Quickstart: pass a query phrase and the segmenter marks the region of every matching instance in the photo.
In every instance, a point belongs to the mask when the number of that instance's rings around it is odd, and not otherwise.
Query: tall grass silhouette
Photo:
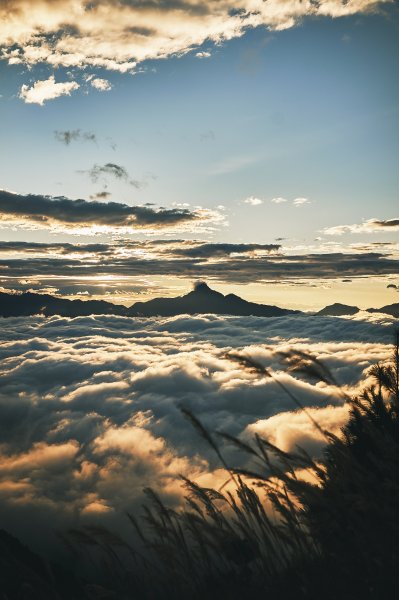
[[[285,452],[257,434],[251,444],[224,432],[210,433],[188,408],[180,408],[188,421],[213,450],[226,474],[226,484],[219,489],[202,487],[188,478],[181,478],[186,492],[184,506],[177,510],[167,506],[152,488],[145,489],[147,499],[141,518],[127,514],[140,543],[140,551],[105,530],[93,527],[70,532],[68,537],[81,546],[96,548],[102,555],[103,574],[108,573],[108,582],[119,598],[157,598],[161,599],[270,597],[275,598],[377,599],[389,597],[397,587],[396,572],[399,555],[399,336],[397,333],[392,359],[387,365],[377,364],[370,370],[375,382],[357,398],[344,397],[350,408],[348,422],[339,437],[323,429],[295,396],[279,380],[275,380],[285,394],[289,395],[297,409],[305,412],[327,442],[323,460],[314,460],[303,450]],[[342,398],[343,392],[328,369],[314,356],[293,350],[282,356],[289,370],[335,386],[336,391]],[[251,470],[229,466],[221,450],[221,440],[233,445],[242,455],[250,457],[256,466]],[[237,360],[243,368],[274,378],[274,374],[252,359],[236,354],[227,357]]]

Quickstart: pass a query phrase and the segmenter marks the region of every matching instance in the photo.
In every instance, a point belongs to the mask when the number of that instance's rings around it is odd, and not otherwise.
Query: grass
[[[115,586],[115,574],[118,570],[118,597],[174,599],[266,597],[279,598],[371,599],[389,597],[396,585],[396,567],[399,557],[399,387],[399,339],[397,335],[393,356],[389,364],[375,366],[372,371],[375,383],[359,397],[345,400],[350,404],[350,417],[339,438],[322,428],[283,384],[276,380],[283,392],[289,395],[299,410],[303,410],[326,440],[325,460],[317,462],[300,449],[294,453],[286,453],[258,435],[250,445],[224,432],[210,433],[189,410],[181,408],[189,422],[214,451],[226,473],[227,485],[220,489],[205,488],[186,478],[181,478],[186,492],[184,506],[179,510],[169,509],[152,489],[146,489],[147,501],[140,519],[128,515],[142,547],[138,556],[136,548],[124,547],[134,557],[135,567],[110,554],[116,546],[110,539],[103,551],[108,555],[109,580]],[[283,356],[289,370],[335,385],[334,377],[322,363],[308,354],[294,351]],[[258,467],[252,471],[230,467],[222,455],[219,440],[233,444],[241,453],[250,456]],[[239,355],[231,356],[245,368],[270,377],[275,377],[255,361]],[[85,529],[89,544],[104,543],[104,533]],[[312,476],[305,480],[298,475],[305,471]],[[337,395],[343,393],[337,385]]]

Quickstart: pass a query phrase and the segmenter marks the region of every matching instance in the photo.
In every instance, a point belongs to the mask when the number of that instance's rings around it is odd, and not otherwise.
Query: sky
[[[310,311],[337,301],[366,308],[398,302],[399,278],[398,153],[399,149],[399,13],[397,4],[388,0],[320,0],[316,2],[243,0],[79,2],[75,0],[0,1],[0,175],[0,285],[6,290],[46,291],[68,297],[95,297],[129,305],[139,299],[184,294],[198,278],[224,293],[234,292],[250,300]]]

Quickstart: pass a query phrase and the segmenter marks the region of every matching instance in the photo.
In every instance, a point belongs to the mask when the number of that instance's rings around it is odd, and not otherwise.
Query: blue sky
[[[155,210],[185,205],[188,210],[206,209],[218,217],[199,229],[123,231],[123,236],[133,240],[164,239],[209,240],[215,242],[272,244],[281,237],[282,253],[372,252],[376,243],[391,243],[382,249],[388,259],[397,257],[398,228],[393,221],[397,218],[399,175],[397,167],[399,151],[398,11],[394,4],[363,1],[355,14],[338,18],[305,16],[281,32],[265,24],[243,30],[238,37],[218,43],[207,37],[186,55],[141,61],[131,72],[105,69],[98,64],[53,67],[49,59],[9,65],[10,55],[0,63],[0,121],[2,178],[0,188],[22,195],[45,195],[134,205],[153,204]],[[36,223],[2,219],[6,222],[0,232],[2,241],[51,241],[81,243],[120,239],[114,232],[76,231],[49,226],[38,228]],[[358,275],[367,278],[370,301],[395,302],[394,285],[398,284],[396,266],[390,274],[379,272],[378,265]],[[47,82],[54,75],[56,81],[80,86],[66,95],[43,101],[43,105],[25,102],[37,81]],[[331,268],[320,274],[320,280],[330,280],[325,293],[319,289],[324,303],[332,289],[337,300],[342,291],[332,258]],[[246,293],[261,301],[273,291],[278,302],[281,282],[260,282]],[[121,166],[127,175],[118,178],[107,172],[93,177],[92,168],[108,164]],[[180,282],[170,289],[170,293],[193,277],[192,269],[186,276],[176,275],[171,264],[170,279]],[[55,132],[75,132],[75,139],[66,145]],[[312,306],[315,291],[309,287],[301,304]],[[17,38],[2,45],[8,51],[25,45]],[[216,282],[222,290],[237,283],[219,278]],[[92,86],[93,79],[107,82],[102,92]],[[148,293],[157,295],[156,281],[152,279]],[[290,300],[284,292],[284,304],[295,303],[294,291]],[[354,301],[366,292],[353,291]],[[94,195],[105,191],[109,195],[100,199]],[[347,225],[353,229],[330,230]],[[363,224],[374,218],[379,224]]]

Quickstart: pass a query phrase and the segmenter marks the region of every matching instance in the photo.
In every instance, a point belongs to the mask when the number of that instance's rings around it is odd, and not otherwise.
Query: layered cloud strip
[[[98,295],[108,289],[116,295],[124,289],[127,295],[152,292],[148,278],[165,277],[185,278],[188,286],[194,279],[239,284],[281,282],[318,281],[331,279],[396,275],[399,269],[396,247],[384,246],[380,252],[380,245],[356,248],[346,252],[302,253],[286,253],[278,243],[264,244],[214,243],[197,240],[171,239],[154,239],[143,241],[123,239],[105,243],[76,244],[72,243],[0,242],[0,286],[14,289],[46,291],[63,295],[82,293]],[[131,218],[131,206],[112,214],[113,206],[92,202],[77,201],[77,210],[73,218],[82,217],[89,205],[99,205],[107,210],[93,214],[98,227],[106,221],[108,227],[117,227],[116,222],[125,228],[125,220]],[[144,208],[144,217],[139,226],[159,227],[170,227],[163,214]],[[186,213],[181,214],[171,209],[173,219],[186,219]],[[73,227],[79,225],[68,216],[67,225]],[[96,282],[102,285],[108,281],[109,285],[100,289],[95,287]],[[54,200],[44,200],[44,204],[53,206]],[[164,290],[157,289],[157,296]],[[83,203],[82,213],[79,202]]]
[[[215,211],[201,209],[193,210],[183,207],[154,209],[151,205],[131,206],[121,203],[111,202],[105,203],[96,201],[74,200],[63,197],[54,197],[30,194],[22,195],[0,189],[0,223],[5,226],[18,227],[32,229],[46,229],[50,228],[54,231],[66,230],[70,233],[91,233],[116,231],[130,233],[142,229],[149,231],[161,229],[192,231],[203,225],[222,220],[221,215]],[[103,167],[97,167],[91,175],[97,178],[103,173],[109,173],[120,178],[129,178],[123,167],[109,163]]]
[[[70,0],[1,0],[0,5],[0,44],[3,58],[10,64],[23,64],[31,66],[44,62],[52,67],[98,67],[121,72],[133,72],[137,64],[148,59],[155,59],[184,54],[207,41],[218,43],[243,35],[247,29],[261,26],[274,30],[283,30],[294,26],[305,17],[340,17],[377,10],[381,5],[391,4],[394,0],[291,0],[204,0],[161,1],[143,0],[98,0],[94,1]],[[29,102],[39,91],[35,87],[25,90]],[[97,80],[96,89],[105,90],[110,86]]]
[[[182,494],[178,474],[189,476],[206,485],[221,485],[225,479],[213,454],[182,417],[179,405],[190,408],[211,431],[222,430],[249,440],[256,433],[269,436],[288,451],[299,444],[315,455],[319,454],[324,442],[317,431],[273,380],[245,371],[226,355],[232,349],[252,357],[274,371],[276,375],[309,409],[322,426],[338,433],[348,414],[343,397],[325,383],[313,380],[305,381],[294,373],[288,373],[279,354],[294,345],[296,350],[311,351],[331,369],[346,393],[351,394],[367,381],[368,365],[387,358],[392,335],[392,322],[389,318],[372,316],[354,319],[297,316],[271,319],[206,316],[162,319],[130,319],[121,317],[103,316],[75,318],[11,318],[2,320],[0,334],[0,524],[33,544],[44,543],[53,532],[84,521],[105,522],[114,526],[125,510],[137,510],[142,500],[142,488],[152,484],[170,503],[178,505]],[[232,465],[240,459],[232,448],[225,445],[222,452]]]

